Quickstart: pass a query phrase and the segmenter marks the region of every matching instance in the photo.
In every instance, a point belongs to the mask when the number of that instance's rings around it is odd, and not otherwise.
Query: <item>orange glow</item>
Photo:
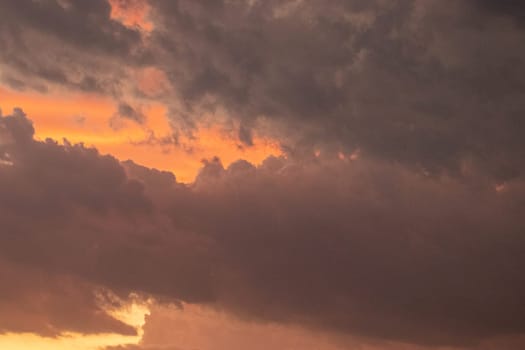
[[[33,334],[23,333],[9,333],[0,335],[0,348],[7,350],[26,350],[30,349],[49,350],[96,350],[101,349],[107,346],[111,346],[127,344],[137,344],[139,340],[133,340],[128,337],[110,334],[106,335],[88,336],[80,334],[71,333],[58,338],[45,338]]]
[[[148,32],[153,31],[153,24],[148,19],[149,7],[146,1],[140,0],[131,1],[129,0],[109,0],[111,7],[111,18],[119,21],[123,24],[129,27],[138,27]]]
[[[157,103],[139,104],[146,117],[145,123],[141,125],[129,120],[119,119],[118,128],[110,127],[110,121],[115,115],[117,103],[110,98],[92,94],[78,93],[65,93],[45,94],[13,91],[0,88],[0,106],[5,113],[10,113],[13,108],[20,106],[34,123],[37,139],[51,138],[60,141],[64,138],[73,143],[83,142],[88,146],[95,146],[101,153],[111,154],[121,160],[130,159],[145,166],[174,172],[180,182],[192,182],[202,165],[201,160],[218,156],[225,166],[239,159],[244,159],[257,165],[270,155],[280,155],[281,151],[277,143],[271,140],[254,137],[254,147],[241,147],[235,135],[216,126],[201,127],[195,133],[193,138],[181,137],[180,142],[183,146],[172,144],[160,144],[153,142],[146,142],[152,133],[159,139],[171,136],[172,130],[163,105]]]
[[[138,336],[126,336],[115,334],[108,334],[88,335],[76,333],[67,333],[57,338],[47,337],[42,337],[34,334],[26,333],[12,333],[0,334],[0,349],[5,350],[25,350],[29,349],[50,350],[99,350],[109,346],[113,346],[131,344],[138,344],[144,334],[142,328],[145,322],[145,316],[150,313],[148,306],[139,304],[132,304],[125,308],[111,312],[112,316],[137,328],[138,332]]]

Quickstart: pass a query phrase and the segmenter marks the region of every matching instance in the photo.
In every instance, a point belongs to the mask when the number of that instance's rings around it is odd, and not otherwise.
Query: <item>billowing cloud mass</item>
[[[206,308],[206,317],[223,317],[251,335],[247,325],[255,324],[254,337],[271,332],[277,337],[265,347],[306,348],[299,342],[292,346],[284,339],[323,336],[324,348],[401,349],[426,349],[438,346],[450,349],[519,349],[525,347],[525,200],[525,6],[516,1],[432,0],[343,0],[238,1],[150,0],[146,1],[10,0],[0,2],[0,84],[11,89],[52,93],[69,89],[113,97],[118,110],[107,119],[116,130],[126,120],[143,127],[146,117],[140,108],[154,102],[166,106],[174,136],[183,131],[189,137],[204,124],[234,130],[240,147],[253,148],[256,135],[277,140],[283,152],[281,157],[270,156],[259,165],[241,159],[225,167],[219,157],[206,159],[193,183],[183,184],[170,172],[147,168],[131,160],[122,162],[83,144],[37,139],[30,118],[20,108],[0,118],[0,281],[0,316],[0,332],[30,332],[53,337],[66,332],[135,334],[136,330],[108,312],[137,298],[161,307]],[[118,349],[162,349],[151,334],[162,334],[162,310],[148,316],[142,344]],[[242,347],[246,338],[226,338],[222,343],[169,342],[168,346],[210,349]],[[215,330],[213,321],[198,319],[197,323]]]
[[[312,147],[334,143],[350,152],[358,148],[371,156],[394,160],[435,173],[460,173],[463,161],[467,159],[494,177],[505,180],[522,174],[524,157],[522,145],[523,83],[525,77],[523,28],[513,19],[522,5],[495,5],[490,1],[472,4],[467,1],[452,1],[445,6],[439,1],[334,1],[328,6],[322,1],[264,1],[228,2],[154,1],[155,14],[159,17],[158,31],[153,34],[163,58],[160,62],[185,99],[195,103],[211,100],[227,108],[235,117],[251,122],[267,118],[286,128],[288,136],[294,136],[285,143],[293,148]]]
[[[0,22],[3,27],[0,43],[4,82],[15,87],[58,85],[104,92],[121,96],[129,93],[142,94],[136,84],[136,72],[149,68],[166,77],[159,98],[169,104],[177,126],[194,126],[203,110],[227,109],[229,117],[243,121],[239,139],[250,144],[249,129],[261,123],[272,123],[272,134],[282,137],[284,146],[298,152],[326,147],[342,148],[349,152],[359,149],[370,156],[393,160],[433,173],[460,174],[465,161],[471,162],[482,171],[503,181],[523,174],[522,114],[524,110],[523,83],[525,78],[523,6],[515,1],[486,1],[452,0],[445,7],[441,1],[402,0],[392,1],[332,1],[329,7],[322,1],[173,1],[149,0],[148,18],[155,24],[151,32],[141,32],[138,26],[127,26],[111,18],[110,4],[103,0],[88,2],[68,0],[22,1],[2,2]],[[120,1],[120,7],[144,11],[142,6],[133,1]],[[42,46],[51,47],[41,56]]]
[[[408,171],[399,165],[359,159],[351,161],[318,158],[301,162],[269,157],[259,168],[241,160],[224,169],[217,159],[206,162],[194,184],[190,186],[178,184],[172,174],[143,168],[131,162],[122,163],[82,146],[32,140],[32,125],[20,110],[1,119],[2,140],[1,205],[2,236],[1,255],[10,264],[28,266],[58,276],[73,276],[125,296],[132,292],[156,296],[162,301],[212,304],[245,319],[297,324],[314,329],[334,331],[375,338],[433,345],[472,345],[485,338],[518,334],[525,328],[525,281],[520,270],[524,263],[523,181],[515,180],[498,192],[488,180],[475,177],[467,181],[445,176],[430,177]],[[51,308],[40,310],[48,315],[62,311]],[[90,331],[89,319],[85,319],[85,331]]]

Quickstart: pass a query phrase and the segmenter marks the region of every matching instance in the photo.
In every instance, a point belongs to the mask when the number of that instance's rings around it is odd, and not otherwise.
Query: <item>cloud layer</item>
[[[187,135],[204,123],[235,129],[241,147],[253,147],[255,134],[279,141],[284,157],[269,157],[259,166],[240,160],[225,168],[219,158],[207,159],[193,184],[179,184],[173,174],[118,160],[81,144],[35,139],[33,125],[20,108],[0,119],[0,278],[10,282],[0,284],[0,332],[34,332],[52,337],[66,331],[134,333],[134,329],[111,317],[105,310],[112,303],[125,303],[130,292],[163,303],[194,303],[224,311],[243,320],[298,326],[309,330],[427,346],[481,347],[495,339],[518,336],[525,331],[525,235],[524,205],[525,185],[525,47],[524,6],[515,1],[425,0],[364,1],[277,0],[215,1],[174,0],[120,1],[115,16],[115,1],[47,0],[7,0],[0,3],[0,82],[12,89],[52,92],[69,89],[113,97],[118,108],[110,121],[115,129],[124,121],[146,122],[140,106],[155,102],[167,107],[174,136],[183,129]]]
[[[152,37],[154,47],[160,50],[159,61],[184,99],[192,106],[209,101],[227,108],[235,118],[240,118],[248,125],[262,119],[276,122],[287,146],[300,150],[337,145],[349,153],[358,148],[372,156],[397,161],[434,173],[461,174],[462,163],[468,160],[500,180],[521,175],[523,170],[522,135],[524,63],[523,28],[513,20],[518,11],[511,6],[497,5],[487,2],[475,6],[467,1],[452,1],[444,7],[440,1],[334,1],[328,7],[323,1],[271,1],[231,2],[153,1],[153,12],[158,18],[158,26]]]
[[[332,1],[329,7],[322,1],[155,1],[139,4],[134,1],[120,1],[118,6],[130,13],[146,13],[153,27],[146,32],[138,26],[127,26],[111,16],[111,4],[101,0],[86,5],[81,1],[3,1],[0,20],[3,29],[0,43],[4,82],[15,88],[47,89],[56,86],[101,92],[125,99],[131,96],[161,101],[170,107],[174,128],[197,127],[204,111],[223,110],[239,129],[239,140],[249,146],[251,142],[251,130],[265,124],[264,132],[280,140],[287,151],[300,154],[322,148],[337,149],[350,153],[358,149],[372,157],[396,161],[425,172],[462,176],[466,162],[501,182],[523,175],[523,129],[525,62],[523,6],[513,1],[481,1],[455,0],[443,6],[440,1],[402,0],[391,1]],[[140,77],[143,71],[155,72],[158,86],[148,88],[155,94],[144,93]]]
[[[359,159],[353,161],[318,158],[302,162],[270,157],[259,168],[241,160],[224,169],[218,159],[207,161],[192,186],[177,183],[172,174],[144,168],[131,162],[122,163],[81,145],[60,145],[50,140],[35,142],[30,122],[20,110],[0,120],[2,161],[0,179],[2,235],[0,247],[3,261],[53,275],[80,279],[93,286],[104,287],[124,297],[131,292],[155,296],[160,301],[180,301],[213,305],[245,319],[280,322],[380,339],[427,344],[474,344],[482,339],[524,332],[525,284],[521,271],[524,261],[523,181],[517,180],[497,189],[483,177],[474,176],[467,182],[448,176],[434,177],[420,175],[395,164]],[[57,283],[52,278],[36,290],[56,290]],[[50,315],[60,310],[34,308]],[[86,318],[85,331],[94,331]],[[124,330],[107,324],[107,330]]]

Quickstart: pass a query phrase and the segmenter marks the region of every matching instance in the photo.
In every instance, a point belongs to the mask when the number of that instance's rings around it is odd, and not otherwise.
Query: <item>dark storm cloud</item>
[[[522,1],[518,0],[473,0],[472,3],[479,6],[483,7],[492,14],[508,16],[517,20],[523,25],[525,25],[525,5]]]
[[[464,176],[465,164],[499,181],[520,177],[525,170],[523,135],[525,129],[522,116],[525,112],[525,29],[522,25],[523,6],[520,1],[453,0],[444,5],[437,0],[353,1],[274,1],[230,1],[152,0],[148,2],[153,31],[145,37],[138,28],[129,28],[110,18],[110,5],[105,1],[26,1],[5,1],[0,5],[1,41],[1,59],[6,68],[5,83],[16,88],[39,87],[50,81],[85,91],[104,91],[122,98],[130,84],[129,72],[146,65],[166,73],[176,93],[162,98],[172,112],[175,126],[197,127],[201,110],[213,111],[220,107],[241,126],[237,135],[243,144],[251,145],[251,132],[257,129],[258,122],[270,123],[273,127],[264,129],[282,142],[283,148],[295,154],[311,153],[316,148],[341,148],[349,153],[357,149],[368,156],[398,162],[426,173]],[[123,1],[120,6],[130,9],[135,3]]]
[[[30,0],[6,0],[0,5],[3,26],[11,30],[23,30],[31,29],[54,36],[81,49],[127,54],[140,39],[140,34],[136,31],[128,29],[118,22],[110,20],[110,4],[105,0],[82,1],[78,0],[65,0],[61,1],[49,0],[36,1]]]
[[[187,233],[181,239],[172,234],[166,238],[177,252],[177,256],[158,255],[159,244],[167,242],[163,237],[168,233],[174,233],[170,224],[156,218],[153,202],[144,194],[142,183],[127,179],[125,172],[117,160],[109,156],[101,156],[96,150],[66,143],[63,147],[51,140],[37,142],[33,140],[34,129],[21,110],[15,110],[14,114],[0,118],[0,257],[17,265],[34,267],[43,279],[40,283],[24,285],[31,277],[22,278],[21,284],[11,285],[7,276],[0,288],[1,292],[18,291],[14,297],[27,295],[22,293],[26,288],[50,297],[49,305],[35,305],[27,315],[34,313],[37,320],[41,320],[41,329],[32,330],[48,334],[46,318],[56,332],[71,330],[90,332],[95,331],[121,331],[126,328],[116,321],[114,326],[102,316],[97,318],[80,311],[83,306],[79,302],[78,309],[69,309],[68,320],[61,315],[68,311],[52,309],[60,306],[62,279],[43,276],[77,276],[86,281],[85,286],[71,293],[86,293],[84,289],[90,290],[92,285],[110,284],[115,292],[135,290],[142,290],[141,284],[148,279],[148,293],[175,296],[194,301],[209,300],[209,290],[201,283],[209,283],[205,268],[200,265],[201,260],[205,263],[208,259],[198,257],[205,248],[199,247],[200,240]],[[156,268],[171,265],[169,275],[185,282],[176,286],[173,280],[154,277]],[[63,299],[71,299],[70,303],[84,300],[82,294],[78,297],[65,295]],[[24,299],[18,302],[8,299],[7,305],[23,305]],[[74,318],[77,311],[78,320],[74,326],[68,321]],[[21,330],[9,328],[2,321],[2,330]],[[100,313],[98,309],[93,309],[94,316]],[[13,315],[5,313],[6,321]],[[182,279],[178,274],[187,274]],[[31,299],[31,290],[26,298]],[[94,329],[90,322],[98,326]]]
[[[122,297],[133,291],[156,296],[160,300],[205,303],[252,320],[300,324],[307,327],[369,337],[430,345],[442,344],[475,345],[481,340],[524,333],[525,325],[524,235],[523,200],[525,181],[516,178],[497,190],[489,179],[473,173],[467,181],[449,177],[428,177],[408,170],[400,165],[364,159],[349,161],[320,158],[302,162],[269,157],[259,168],[240,160],[225,169],[217,159],[206,162],[193,186],[178,184],[172,174],[147,169],[130,162],[122,163],[79,145],[58,145],[51,141],[34,141],[32,126],[20,110],[0,120],[0,219],[2,223],[0,254],[4,260],[53,274],[71,276],[112,290]]]
[[[29,88],[39,85],[52,83],[64,88],[73,88],[81,91],[118,93],[121,88],[120,84],[125,78],[125,73],[118,64],[124,58],[129,62],[137,60],[143,55],[140,50],[142,40],[140,32],[136,29],[131,29],[110,18],[110,4],[104,0],[85,1],[71,0],[46,0],[38,1],[26,0],[14,1],[8,0],[0,2],[0,62],[4,67],[4,79],[7,84],[17,81],[22,82]]]
[[[5,1],[0,4],[0,60],[7,69],[4,80],[18,89],[50,81],[79,89],[115,92],[125,83],[127,69],[148,62],[165,73],[179,95],[169,97],[181,103],[186,125],[198,125],[199,111],[224,108],[239,127],[238,137],[246,145],[253,143],[252,130],[264,122],[289,152],[289,159],[269,158],[259,168],[243,160],[224,168],[218,159],[207,160],[194,185],[180,185],[171,174],[117,161],[84,146],[34,140],[32,126],[20,110],[0,119],[0,256],[11,264],[28,266],[52,275],[78,278],[87,284],[107,287],[124,296],[133,290],[167,300],[208,303],[249,319],[296,323],[315,329],[326,329],[378,339],[390,339],[429,345],[452,344],[475,347],[480,340],[523,334],[525,330],[525,255],[525,222],[523,218],[525,187],[525,37],[520,4],[510,1],[410,1],[262,1],[150,1],[154,28],[146,42],[137,32],[109,19],[109,5],[103,1]],[[325,157],[324,149],[341,150],[343,155],[359,150],[359,159],[352,162]],[[88,298],[71,298],[76,303],[94,307]],[[60,292],[46,285],[35,286],[54,295]],[[318,158],[311,155],[316,148],[323,150]],[[58,329],[68,323],[53,321]],[[92,332],[89,321],[83,327]]]
[[[522,6],[511,2],[489,2],[451,1],[445,6],[439,1],[331,1],[329,6],[323,1],[225,1],[201,2],[181,1],[151,1],[156,27],[152,40],[158,51],[157,59],[190,108],[207,103],[212,95],[214,103],[226,107],[234,117],[251,122],[261,117],[278,125],[276,134],[288,147],[309,147],[332,143],[351,151],[358,148],[372,156],[397,161],[434,173],[443,172],[460,175],[465,161],[473,162],[480,170],[498,179],[508,179],[522,174],[524,169],[523,125],[525,80],[525,31],[499,12],[517,14]]]
[[[258,170],[246,163],[237,163],[222,171],[216,161],[207,165],[196,183],[203,199],[193,204],[201,210],[206,207],[206,219],[199,222],[201,229],[217,237],[227,261],[221,283],[229,282],[219,292],[221,302],[244,315],[279,320],[289,320],[364,335],[428,343],[467,343],[481,337],[519,331],[522,326],[524,282],[518,275],[523,262],[523,222],[519,218],[521,193],[503,199],[489,188],[469,188],[449,179],[429,180],[390,165],[361,162],[351,164],[287,165],[271,158]],[[173,213],[185,215],[181,207]],[[184,206],[191,208],[192,202],[185,201]]]

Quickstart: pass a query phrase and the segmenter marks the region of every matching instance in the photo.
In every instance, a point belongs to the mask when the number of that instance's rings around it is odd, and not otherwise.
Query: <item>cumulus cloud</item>
[[[133,284],[140,283],[140,275],[149,278],[153,266],[168,265],[159,261],[168,258],[156,255],[157,238],[164,234],[163,222],[154,219],[154,208],[152,202],[144,193],[141,183],[127,179],[125,172],[117,160],[109,156],[101,156],[96,150],[69,144],[59,145],[51,140],[39,142],[33,140],[34,128],[21,110],[16,110],[13,114],[0,118],[0,201],[1,243],[0,256],[15,267],[6,266],[1,291],[9,296],[2,305],[2,323],[0,327],[3,331],[31,331],[48,335],[73,330],[87,332],[117,331],[129,333],[131,328],[105,314],[102,305],[97,305],[94,290],[117,278],[121,287],[111,286],[115,292],[125,298],[131,290],[141,290]],[[180,296],[191,300],[199,299],[201,287],[190,293],[192,276],[188,276],[178,290]],[[160,278],[150,292],[171,295],[171,282],[164,283]],[[182,273],[194,274],[196,282],[205,274],[193,269],[188,265],[198,254],[185,260],[184,269],[178,269]],[[30,274],[20,267],[20,281],[9,277],[19,272],[9,272],[18,266],[37,270]],[[33,315],[36,320],[34,326],[29,320],[20,318]],[[169,272],[177,279],[176,267]],[[145,266],[142,261],[152,261],[152,266]],[[110,264],[116,269],[107,269]]]
[[[3,260],[59,276],[70,276],[110,290],[123,297],[133,292],[156,297],[159,302],[182,302],[212,305],[245,320],[300,325],[309,329],[425,345],[473,346],[482,340],[519,334],[525,330],[525,281],[520,270],[524,263],[523,179],[515,180],[496,190],[491,180],[474,173],[468,180],[447,176],[426,176],[397,164],[370,159],[346,160],[319,157],[305,161],[269,157],[259,168],[243,160],[224,168],[218,159],[207,161],[193,185],[180,185],[170,173],[150,170],[130,162],[122,163],[81,145],[34,140],[31,123],[20,110],[0,119],[0,185],[1,255]],[[53,293],[60,294],[61,281],[50,282]]]

